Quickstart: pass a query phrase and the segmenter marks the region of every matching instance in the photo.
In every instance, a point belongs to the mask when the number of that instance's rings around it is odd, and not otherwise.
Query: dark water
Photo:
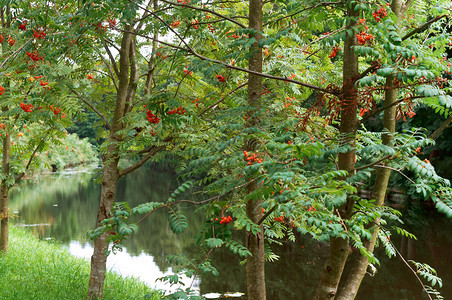
[[[10,207],[18,212],[17,224],[28,225],[43,239],[54,239],[67,246],[74,255],[89,258],[92,253],[92,242],[85,239],[84,234],[95,226],[100,187],[95,181],[97,169],[86,168],[67,170],[59,173],[36,177],[22,185],[20,190],[12,191]],[[203,212],[186,205],[184,210],[190,223],[189,229],[183,234],[177,235],[173,234],[167,222],[167,211],[162,210],[152,214],[140,224],[138,233],[132,238],[126,241],[123,251],[108,258],[109,268],[124,275],[137,277],[151,286],[162,289],[171,289],[155,279],[174,272],[166,259],[166,255],[183,254],[193,259],[202,259],[201,252],[197,246],[195,236],[203,223]],[[310,299],[317,283],[318,269],[322,267],[323,258],[327,251],[325,245],[313,242],[307,236],[297,236],[297,242],[283,242],[282,246],[272,246],[280,260],[266,264],[267,293],[269,299]],[[429,264],[436,269],[443,280],[443,287],[440,291],[445,299],[452,299],[452,224],[441,216],[431,212],[421,211],[414,222],[408,222],[409,229],[418,236],[418,241],[394,238],[394,242],[406,258]],[[375,277],[366,276],[357,299],[427,299],[419,283],[409,268],[397,257],[386,260],[383,249],[377,249],[377,255],[381,262]],[[225,249],[219,249],[212,253],[212,263],[220,273],[219,277],[203,274],[196,278],[183,278],[184,288],[191,287],[203,295],[214,298],[227,293],[244,293],[246,289],[245,284],[245,270],[238,257]],[[143,168],[120,180],[117,193],[119,201],[128,201],[131,207],[148,201],[165,201],[178,184],[174,174],[151,168]],[[234,233],[239,239],[241,233]]]

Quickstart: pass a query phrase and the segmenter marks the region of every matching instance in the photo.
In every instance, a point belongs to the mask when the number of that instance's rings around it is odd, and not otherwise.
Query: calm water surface
[[[92,242],[85,238],[84,234],[95,226],[100,190],[100,186],[96,181],[98,169],[92,168],[78,168],[51,174],[37,176],[23,184],[20,189],[12,191],[10,206],[20,216],[14,222],[23,226],[28,226],[43,239],[55,239],[67,247],[73,255],[89,259],[92,254]],[[167,221],[167,211],[159,210],[140,223],[138,234],[126,241],[123,251],[108,257],[108,268],[126,276],[137,277],[152,287],[168,290],[176,289],[156,280],[162,276],[173,274],[173,270],[165,259],[166,255],[183,254],[194,259],[201,259],[195,237],[203,222],[202,212],[197,213],[193,208],[186,206],[184,210],[190,222],[188,231],[180,235],[172,234]],[[310,241],[306,236],[298,236],[295,243],[287,242],[272,249],[280,256],[279,261],[266,265],[268,299],[310,299],[317,282],[318,270],[322,265],[322,258],[326,252],[325,245]],[[423,212],[416,222],[409,223],[411,232],[415,232],[419,239],[418,241],[394,239],[395,243],[406,257],[421,262],[425,262],[436,268],[443,281],[442,295],[447,299],[452,299],[452,223],[433,213]],[[422,293],[415,277],[399,258],[385,259],[383,253],[380,249],[377,253],[382,265],[377,267],[378,271],[374,277],[366,276],[357,299],[428,299]],[[241,293],[245,291],[245,270],[238,257],[221,248],[212,255],[212,263],[220,272],[219,278],[208,274],[195,278],[183,278],[184,288],[191,286],[201,294],[214,298],[227,293]],[[118,201],[126,201],[132,206],[149,201],[165,201],[178,184],[174,174],[157,169],[143,168],[120,180],[117,193]]]

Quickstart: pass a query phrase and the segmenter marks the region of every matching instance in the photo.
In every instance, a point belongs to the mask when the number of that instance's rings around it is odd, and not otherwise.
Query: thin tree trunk
[[[357,45],[356,36],[348,34],[344,43],[343,72],[343,81],[341,105],[340,138],[352,148],[345,153],[339,153],[338,158],[338,165],[340,170],[347,170],[351,175],[355,167],[355,143],[357,126],[358,122],[357,117],[357,91],[354,86],[359,74],[358,69],[358,57],[354,52],[352,47]],[[335,237],[330,239],[329,255],[323,267],[318,286],[314,298],[319,300],[328,299],[333,299],[336,295],[338,287],[346,261],[350,252],[349,240],[341,237]],[[341,218],[348,218],[351,214],[353,210],[354,202],[352,198],[348,198],[346,202],[337,212]],[[347,1],[347,16],[352,17],[357,16],[358,12],[353,11],[354,5],[350,6],[351,1]],[[348,27],[356,26],[356,24],[352,24]]]
[[[97,224],[98,228],[102,221],[111,217],[111,212],[115,197],[117,181],[119,177],[119,172],[118,165],[119,161],[118,148],[118,143],[122,138],[116,133],[124,127],[121,120],[126,112],[126,106],[135,93],[136,83],[132,77],[129,83],[129,77],[134,74],[135,70],[129,71],[129,64],[134,67],[135,50],[134,43],[133,28],[131,25],[126,25],[125,31],[122,40],[120,51],[120,58],[119,83],[115,109],[111,129],[109,140],[108,150],[103,159],[103,176]],[[91,269],[87,299],[100,299],[103,295],[103,289],[106,271],[106,266],[108,246],[107,239],[109,233],[104,233],[94,241],[94,251],[91,260]]]
[[[152,89],[154,78],[156,62],[156,56],[158,44],[157,40],[159,35],[158,28],[156,28],[153,33],[153,37],[152,48],[151,56],[149,60],[148,67],[148,72],[146,80],[146,94],[150,94]],[[158,9],[158,2],[157,0],[153,0],[153,7],[155,11]]]
[[[99,209],[97,219],[97,226],[99,227],[102,221],[111,217],[112,206],[115,200],[116,187],[118,178],[118,165],[119,159],[113,155],[106,155],[104,158],[103,176]],[[103,294],[103,289],[106,272],[107,253],[109,244],[107,243],[108,233],[104,233],[94,241],[94,252],[91,258],[91,269],[88,292],[88,299],[93,299],[102,298]],[[108,149],[114,151],[116,149]],[[113,154],[115,152],[108,152]],[[114,144],[110,147],[113,148]]]
[[[247,257],[246,268],[247,290],[247,298],[250,300],[266,300],[265,275],[265,259],[263,225],[259,224],[260,230],[257,234],[247,231],[246,234],[246,245],[252,256]],[[250,50],[253,54],[249,61],[249,69],[258,72],[262,72],[262,50],[258,45],[262,28],[262,6],[263,4],[261,0],[250,0],[249,5],[249,27],[259,32],[253,36],[257,41],[251,46]],[[248,80],[248,103],[254,110],[249,112],[247,116],[249,118],[247,126],[258,126],[259,121],[255,114],[259,108],[262,90],[262,77],[250,73]],[[247,217],[256,225],[262,217],[262,201],[259,199],[252,199],[247,203],[246,208]],[[250,139],[245,146],[245,150],[253,152],[256,148],[256,140]],[[247,188],[250,193],[257,188],[255,183],[251,183]]]
[[[3,139],[2,160],[2,170],[1,172],[4,179],[1,181],[0,194],[0,217],[1,221],[0,230],[0,250],[7,254],[9,245],[9,197],[8,199],[9,187],[7,183],[6,184],[7,179],[10,175],[10,152],[11,142],[9,134],[5,130]],[[3,28],[9,29],[11,24],[10,19],[11,14],[9,5],[0,8],[1,12],[1,24]],[[5,53],[7,48],[5,39],[2,44],[2,52]],[[5,106],[1,108],[3,112],[7,112],[9,107]]]
[[[10,136],[6,135],[3,139],[2,160],[2,175],[4,178],[1,183],[0,200],[1,201],[0,210],[1,225],[0,234],[0,251],[6,253],[8,252],[9,228],[9,210],[8,197],[9,187],[5,180],[9,177],[10,155],[10,149],[11,145]]]

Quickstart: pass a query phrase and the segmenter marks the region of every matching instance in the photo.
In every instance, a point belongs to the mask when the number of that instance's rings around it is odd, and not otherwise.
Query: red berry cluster
[[[60,113],[61,109],[62,108],[54,107],[53,105],[49,105],[51,106],[49,107],[52,112],[56,115],[58,115]]]
[[[333,47],[332,51],[328,57],[331,59],[332,58],[336,57],[338,51],[342,49],[338,46],[337,47]]]
[[[200,99],[198,98],[194,100],[193,99],[192,103],[196,103],[196,107],[199,107],[199,103],[198,103]]]
[[[181,115],[185,113],[185,109],[181,106],[179,107],[176,108],[176,109],[169,111],[168,112],[169,115],[177,114]]]
[[[32,59],[34,61],[38,61],[42,59],[43,60],[44,58],[43,57],[39,57],[38,53],[36,52],[38,51],[33,51],[35,52],[26,52],[26,53],[30,59]]]
[[[255,154],[253,154],[249,156],[247,151],[244,151],[244,155],[245,161],[246,159],[248,161],[247,165],[252,165],[253,162],[261,163],[262,161],[262,159],[257,158]]]
[[[41,39],[45,38],[46,35],[44,31],[40,30],[37,30],[37,31],[33,29],[33,37],[37,39]]]
[[[215,28],[214,30],[213,25],[209,23],[208,26],[209,29],[211,33],[214,33],[215,32]]]
[[[176,20],[174,20],[171,24],[172,27],[175,28],[176,28],[180,25],[180,21]]]
[[[34,107],[32,104],[30,104],[20,103],[20,108],[25,112],[32,112],[32,111]]]
[[[16,41],[15,39],[10,36],[9,36],[7,40],[7,42],[11,45],[9,46],[14,46],[14,45]]]
[[[289,98],[291,97],[287,97],[286,100],[288,100],[284,102],[285,109],[286,108],[287,108],[293,104],[293,101],[295,101],[295,97]]]
[[[219,82],[225,82],[226,80],[224,76],[220,75],[216,75],[216,79],[217,78]]]
[[[0,87],[0,95],[4,95],[3,94],[5,91],[5,87],[4,89],[1,85]]]
[[[188,76],[192,76],[192,72],[187,69],[184,69],[184,73],[190,75]]]
[[[48,85],[47,87],[48,83],[49,82],[43,82],[45,81],[41,80],[40,84],[43,88],[47,89],[51,89],[50,88]]]
[[[409,118],[413,118],[416,114],[414,111],[410,110],[410,111],[406,113]]]
[[[194,19],[196,20],[192,20],[191,23],[194,29],[198,29],[199,27],[198,22],[199,24],[198,20]]]
[[[274,219],[275,221],[284,222],[284,216],[279,216],[281,217],[275,217]]]
[[[148,119],[150,123],[154,124],[158,124],[160,122],[160,118],[153,114],[152,114],[151,110],[147,110],[146,116],[147,114],[147,119]]]
[[[226,217],[222,217],[220,221],[220,224],[227,224],[231,222],[232,221],[232,217],[230,216]]]
[[[368,42],[373,40],[374,38],[375,37],[371,34],[367,34],[366,32],[362,31],[360,32],[362,33],[357,34],[357,39],[359,44],[362,45],[366,44]]]
[[[308,211],[316,212],[316,207],[315,209],[312,205],[308,208],[309,207],[305,207],[307,210]]]
[[[382,18],[386,17],[387,16],[387,12],[385,8],[383,7],[380,8],[380,9],[372,14],[374,18],[377,22],[380,22]]]
[[[27,22],[28,21],[23,21],[18,27],[19,29],[25,31],[26,30]]]
[[[115,27],[117,23],[117,20],[115,19],[110,19],[109,17],[108,22],[110,26],[111,27]]]

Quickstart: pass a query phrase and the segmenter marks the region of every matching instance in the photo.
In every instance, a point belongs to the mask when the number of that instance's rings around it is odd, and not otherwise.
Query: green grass
[[[51,300],[86,299],[89,276],[89,263],[83,259],[71,256],[68,251],[60,245],[40,240],[24,229],[11,226],[10,231],[9,250],[7,254],[0,254],[0,299],[10,300],[15,299]],[[104,287],[104,299],[159,299],[161,298],[143,283],[133,278],[124,278],[114,273],[108,273]]]

